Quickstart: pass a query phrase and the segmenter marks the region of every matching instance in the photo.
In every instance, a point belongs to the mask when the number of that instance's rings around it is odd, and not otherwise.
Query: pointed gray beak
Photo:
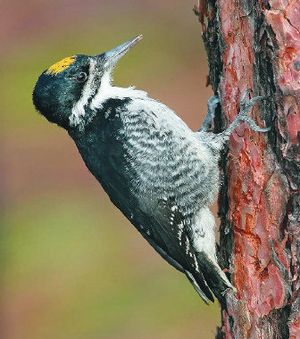
[[[104,67],[108,69],[113,68],[116,64],[119,59],[123,56],[143,38],[143,35],[139,35],[134,38],[130,40],[103,54],[100,56],[103,57],[104,55],[105,61]]]

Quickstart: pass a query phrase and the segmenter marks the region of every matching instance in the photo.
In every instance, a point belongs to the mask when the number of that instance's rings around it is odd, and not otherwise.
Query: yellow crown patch
[[[67,57],[50,66],[46,72],[48,74],[55,75],[62,72],[75,62],[76,56],[69,56],[71,57]]]

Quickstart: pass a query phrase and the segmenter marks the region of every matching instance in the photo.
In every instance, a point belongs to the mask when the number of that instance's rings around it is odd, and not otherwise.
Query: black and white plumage
[[[101,184],[114,204],[118,207],[156,251],[174,267],[185,274],[205,302],[213,299],[212,292],[221,301],[227,288],[233,288],[217,261],[215,239],[215,220],[208,206],[214,201],[219,189],[219,172],[218,163],[221,149],[231,133],[240,120],[248,121],[253,129],[264,132],[249,118],[244,114],[240,115],[226,131],[220,134],[215,134],[206,131],[209,121],[209,116],[205,121],[204,128],[198,132],[194,132],[167,106],[149,97],[145,92],[131,88],[115,87],[111,85],[111,72],[118,59],[128,51],[141,37],[137,37],[111,51],[95,57],[83,56],[73,56],[74,60],[52,66],[41,75],[34,90],[33,99],[36,108],[49,120],[65,128],[74,140],[87,167]],[[245,111],[255,102],[250,102]],[[210,104],[217,103],[215,98]]]

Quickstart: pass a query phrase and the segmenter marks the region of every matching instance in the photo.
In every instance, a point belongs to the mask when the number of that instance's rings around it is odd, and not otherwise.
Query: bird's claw
[[[202,131],[208,131],[211,126],[215,116],[215,112],[217,107],[220,102],[220,100],[218,96],[216,95],[212,96],[208,99],[208,109],[207,114],[202,125],[200,129]]]
[[[240,114],[246,114],[252,106],[254,106],[256,103],[267,99],[267,97],[265,96],[257,96],[250,99],[249,98],[250,93],[250,89],[247,89],[242,95],[240,101]]]
[[[208,99],[208,110],[214,110],[216,107],[220,102],[220,100],[218,96],[216,95],[212,96]]]

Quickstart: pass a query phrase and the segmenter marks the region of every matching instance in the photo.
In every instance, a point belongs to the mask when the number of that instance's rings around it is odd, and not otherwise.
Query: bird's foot
[[[218,105],[219,105],[220,101],[218,96],[216,95],[212,96],[211,96],[208,101],[208,110],[206,116],[200,129],[198,130],[200,131],[204,131],[204,132],[208,130],[212,127],[213,121],[215,117],[215,113]]]

